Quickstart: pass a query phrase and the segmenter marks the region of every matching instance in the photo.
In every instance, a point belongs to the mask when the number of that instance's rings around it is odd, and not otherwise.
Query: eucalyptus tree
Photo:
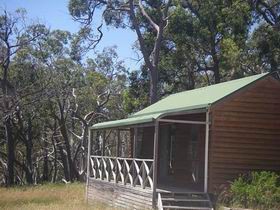
[[[255,12],[257,18],[263,19],[266,23],[273,27],[273,29],[279,32],[280,32],[280,2],[277,0],[251,0],[250,2],[252,7]]]
[[[214,83],[218,83],[222,80],[232,77],[237,72],[238,74],[238,66],[240,54],[245,45],[252,22],[252,16],[249,3],[247,1],[243,1],[203,0],[184,0],[176,7],[176,11],[172,17],[169,29],[171,43],[177,47],[181,49],[185,48],[185,55],[187,60],[191,61],[191,64],[195,67],[195,71],[201,73],[205,76],[210,76],[209,82],[212,82],[211,78],[212,74]]]
[[[118,113],[121,113],[120,105],[122,92],[125,87],[126,77],[126,70],[113,48],[109,48],[98,54],[92,59],[88,59],[83,63],[79,60],[73,59],[72,43],[76,37],[65,31],[56,30],[51,32],[47,38],[40,45],[42,48],[39,53],[40,59],[47,63],[48,72],[52,75],[51,84],[46,91],[48,106],[43,108],[49,113],[46,119],[47,129],[51,134],[48,138],[48,142],[57,153],[51,167],[57,172],[59,168],[63,170],[65,181],[83,180],[85,173],[85,163],[86,159],[88,127],[102,118],[110,118],[119,116]],[[58,162],[64,167],[57,166]],[[53,179],[58,179],[56,174]],[[115,110],[113,113],[108,110]]]
[[[250,1],[252,9],[254,13],[255,19],[255,27],[250,40],[251,49],[255,49],[254,51],[258,60],[260,61],[257,63],[270,71],[275,71],[280,70],[280,44],[279,46],[280,39],[280,2],[276,0],[270,0],[272,1],[264,0],[254,0]]]
[[[82,180],[85,174],[85,167],[88,127],[104,118],[112,118],[123,117],[125,114],[121,105],[123,91],[126,87],[126,76],[127,72],[123,64],[119,59],[114,48],[109,48],[94,55],[94,58],[86,60],[83,54],[79,49],[87,51],[87,47],[79,36],[63,30],[51,30],[40,24],[28,24],[24,10],[18,10],[13,14],[3,11],[0,17],[0,45],[1,49],[0,60],[0,82],[1,86],[0,99],[1,105],[0,114],[1,118],[0,127],[0,184],[11,185],[15,183],[20,184],[26,183],[31,184],[47,181],[55,182],[59,180],[69,181]]]
[[[0,75],[1,94],[0,92],[1,108],[1,121],[3,124],[5,132],[5,141],[7,150],[6,154],[7,158],[7,165],[6,184],[9,186],[14,184],[15,175],[14,171],[15,157],[15,146],[16,144],[15,135],[13,131],[13,121],[14,113],[18,107],[19,98],[18,97],[18,90],[16,90],[15,86],[10,80],[11,63],[14,57],[21,49],[30,44],[34,42],[38,39],[44,34],[44,30],[42,25],[38,24],[28,24],[26,21],[25,10],[19,9],[14,13],[10,13],[5,10],[1,10],[0,19],[0,49],[1,47],[0,69],[1,77]]]
[[[137,1],[133,0],[125,1],[113,0],[115,1],[85,0],[69,0],[69,11],[76,21],[78,21],[84,25],[84,28],[89,28],[95,19],[95,14],[96,10],[102,10],[102,18],[107,25],[111,25],[115,27],[126,27],[135,31],[137,35],[138,39],[139,48],[143,56],[144,61],[149,71],[150,81],[150,103],[155,103],[158,99],[158,66],[160,58],[160,52],[163,40],[165,30],[168,25],[168,19],[169,19],[172,7],[172,0],[154,1],[147,0],[143,1],[141,0]],[[145,39],[145,32],[148,30],[152,30],[153,42],[151,46],[147,46]],[[100,31],[101,24],[98,28],[99,34],[99,38],[103,35]],[[99,39],[98,38],[93,40],[94,44]]]
[[[128,83],[128,88],[126,88],[123,94],[124,111],[129,114],[134,113],[141,110],[148,106],[149,102],[149,99],[147,93],[149,90],[149,82],[148,73],[146,69],[142,67],[141,71],[131,71],[128,76],[128,80],[129,84]]]
[[[74,158],[78,172],[79,178],[83,180],[86,170],[87,137],[89,126],[90,126],[105,119],[112,119],[121,118],[125,116],[122,106],[122,98],[123,92],[126,87],[126,77],[127,71],[122,61],[119,59],[114,47],[112,48],[106,48],[101,52],[96,54],[95,58],[87,59],[85,66],[84,64],[83,79],[81,82],[72,88],[72,97],[71,116],[74,124],[70,131],[73,136],[73,138],[78,139],[76,149],[74,153]],[[94,142],[94,150],[99,150],[99,142]]]

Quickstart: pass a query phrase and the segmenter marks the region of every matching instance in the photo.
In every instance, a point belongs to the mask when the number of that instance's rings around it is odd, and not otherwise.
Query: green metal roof
[[[243,88],[268,75],[268,73],[264,73],[256,75],[217,84],[192,90],[186,91],[170,95],[163,99],[132,115],[125,119],[106,122],[96,124],[92,127],[95,129],[100,129],[117,127],[126,126],[144,123],[149,123],[165,114],[171,114],[169,113],[188,111],[198,109],[207,109],[210,105],[215,103],[227,96]]]

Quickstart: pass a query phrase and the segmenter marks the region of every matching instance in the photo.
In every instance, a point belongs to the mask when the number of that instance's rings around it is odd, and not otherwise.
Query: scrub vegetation
[[[253,172],[245,176],[245,175],[241,176],[232,183],[229,188],[222,193],[220,197],[220,203],[221,203],[227,206],[254,209],[259,209],[264,210],[269,209],[273,210],[280,209],[280,176],[273,172],[261,171],[263,172]]]
[[[109,210],[113,209],[103,204],[99,203],[95,203],[92,205],[87,205],[85,199],[85,188],[84,184],[78,183],[71,184],[47,184],[36,186],[23,186],[8,188],[0,188],[0,210],[46,210],[44,209],[52,210],[61,210],[65,209],[74,210],[80,209],[78,210]]]

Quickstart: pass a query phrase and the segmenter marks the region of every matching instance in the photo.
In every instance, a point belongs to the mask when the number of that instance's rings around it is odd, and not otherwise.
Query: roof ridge
[[[182,93],[186,92],[199,90],[206,89],[210,87],[224,85],[225,83],[229,83],[240,82],[240,80],[251,79],[252,77],[256,77],[257,76],[261,78],[261,77],[270,74],[266,72],[267,73],[262,73],[249,76],[240,78],[227,81],[224,81],[216,84],[212,84],[205,86],[201,87],[188,90],[186,90],[175,93],[168,95],[166,98],[170,96],[176,95]]]

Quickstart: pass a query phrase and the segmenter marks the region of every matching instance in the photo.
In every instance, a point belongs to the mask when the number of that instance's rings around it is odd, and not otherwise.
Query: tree
[[[252,34],[251,42],[252,48],[256,49],[256,55],[258,56],[260,65],[263,64],[268,70],[273,71],[278,71],[280,68],[280,48],[279,44],[280,36],[280,2],[274,0],[270,1],[260,0],[254,0],[250,2],[255,16],[255,21],[256,27]]]
[[[87,136],[89,127],[93,124],[105,119],[113,119],[125,117],[125,114],[121,105],[122,103],[121,97],[125,88],[127,70],[125,68],[122,61],[120,61],[114,47],[110,48],[106,48],[100,53],[98,53],[94,59],[88,59],[84,71],[84,75],[81,83],[75,85],[72,89],[72,100],[70,111],[74,126],[68,129],[69,131],[77,141],[76,149],[73,153],[73,158],[76,164],[78,175],[81,180],[85,178],[87,157]],[[98,145],[100,142],[94,142],[94,145]],[[115,110],[111,112],[108,110]]]
[[[175,36],[175,41],[180,45],[185,46],[188,51],[194,55],[188,55],[196,64],[197,72],[201,72],[205,75],[212,73],[214,78],[214,83],[218,83],[225,78],[231,77],[237,71],[236,67],[239,61],[238,60],[240,53],[245,45],[251,22],[250,5],[245,1],[227,1],[217,0],[213,1],[185,0],[179,5],[170,22],[170,34]],[[182,25],[182,28],[177,26]]]
[[[256,18],[260,18],[262,19],[268,24],[273,27],[273,29],[279,32],[280,30],[280,2],[277,0],[251,0],[250,2],[252,7],[255,12],[256,16]]]
[[[164,31],[168,24],[172,0],[164,1],[144,1],[140,0],[138,1],[130,0],[126,2],[116,0],[112,1],[86,0],[88,1],[74,0],[70,0],[69,7],[70,14],[78,21],[84,24],[86,28],[93,22],[95,9],[103,8],[103,18],[108,25],[113,25],[117,27],[129,25],[129,27],[136,32],[138,39],[139,47],[146,65],[149,70],[150,82],[150,103],[155,103],[158,99],[158,66],[160,58],[160,52],[164,35]],[[152,46],[148,48],[144,37],[145,31],[153,29],[153,42]]]
[[[78,39],[78,35],[60,30],[49,30],[44,25],[38,24],[27,25],[24,10],[19,10],[14,14],[10,14],[4,11],[0,19],[1,44],[4,54],[1,54],[0,67],[1,90],[0,129],[0,169],[1,179],[0,184],[4,183],[9,186],[15,183],[35,184],[39,182],[64,180],[66,182],[84,179],[85,175],[88,127],[102,119],[123,117],[125,114],[121,105],[123,90],[125,89],[127,72],[117,55],[114,48],[109,48],[98,54],[92,59],[84,60],[82,54],[76,49],[86,49],[83,41]]]
[[[2,118],[5,131],[5,137],[7,145],[7,169],[8,173],[6,177],[7,177],[7,185],[9,186],[14,184],[14,180],[15,148],[15,142],[14,135],[12,127],[13,112],[17,107],[17,92],[13,84],[9,81],[9,77],[11,61],[12,57],[22,48],[33,42],[37,39],[42,35],[42,25],[39,24],[35,25],[26,25],[24,21],[25,21],[25,10],[17,10],[15,14],[11,14],[4,10],[5,11],[1,11],[0,20],[0,47],[2,53],[0,63],[1,77],[0,75],[1,91],[0,95],[1,103],[1,118]]]
[[[149,102],[149,97],[148,99],[147,93],[149,90],[149,81],[146,69],[142,69],[142,71],[141,72],[137,71],[133,71],[129,73],[128,78],[129,84],[128,88],[124,91],[123,95],[124,101],[123,100],[124,106],[124,108],[125,112],[130,114],[141,110],[148,106]]]

